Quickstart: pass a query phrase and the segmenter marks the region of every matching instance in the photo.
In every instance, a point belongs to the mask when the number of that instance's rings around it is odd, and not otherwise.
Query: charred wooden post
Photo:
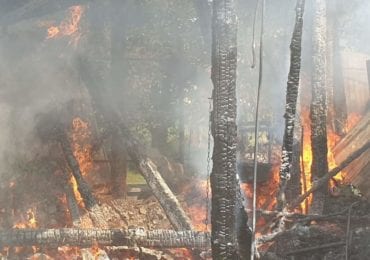
[[[302,187],[301,180],[302,174],[301,165],[302,143],[303,137],[303,133],[300,120],[299,121],[299,116],[296,116],[295,128],[294,132],[293,141],[291,169],[291,178],[288,182],[286,192],[286,201],[288,205],[291,202],[301,194]]]
[[[74,155],[70,145],[69,140],[66,134],[63,130],[60,130],[58,135],[58,139],[67,163],[72,172],[74,178],[75,178],[78,188],[78,190],[80,193],[86,208],[90,211],[97,203],[96,199],[95,199],[89,186],[83,177],[77,160]]]
[[[251,255],[252,232],[248,225],[248,216],[246,210],[244,206],[244,199],[241,192],[240,185],[239,187],[238,185],[237,190],[236,213],[236,231],[238,246],[238,250],[239,258],[242,259],[249,259]]]
[[[298,0],[296,8],[296,19],[290,47],[291,54],[290,67],[288,78],[286,96],[286,108],[284,116],[285,118],[285,127],[282,150],[281,166],[279,175],[280,177],[280,185],[277,200],[277,208],[280,210],[286,205],[286,196],[285,192],[288,182],[291,178],[292,173],[291,171],[293,154],[294,132],[298,94],[301,65],[302,32],[303,22],[303,17],[305,0]]]
[[[135,246],[155,248],[188,248],[205,249],[210,248],[210,238],[209,234],[205,232],[187,231],[159,230],[147,231],[143,229],[130,229],[126,230],[120,229],[89,229],[67,228],[61,229],[22,229],[0,230],[0,246],[35,246],[52,247],[63,246],[90,247],[97,244],[101,246]]]
[[[312,164],[311,169],[313,182],[322,177],[328,172],[328,166],[327,155],[328,151],[327,144],[327,108],[326,85],[325,73],[326,55],[325,57],[326,49],[325,41],[326,39],[326,5],[325,1],[318,0],[314,1],[315,9],[314,23],[313,42],[313,65],[312,88],[312,98],[310,111],[311,123]],[[310,210],[311,213],[322,214],[327,193],[327,187],[323,186],[313,194],[312,204]]]
[[[235,228],[236,219],[235,215],[237,190],[236,167],[236,138],[237,134],[236,119],[236,77],[237,55],[237,19],[233,0],[213,0],[212,47],[212,74],[211,76],[214,87],[212,95],[213,100],[212,123],[212,135],[214,140],[213,161],[213,167],[211,175],[212,205],[211,219],[212,227],[212,255],[214,259],[237,259],[237,236]]]
[[[191,230],[192,228],[191,222],[190,220],[182,208],[179,202],[166,183],[157,169],[157,167],[151,159],[146,155],[142,146],[137,139],[132,136],[128,128],[122,123],[120,125],[122,135],[124,139],[128,154],[138,167],[142,175],[151,189],[154,195],[158,200],[166,215],[173,226],[177,230]]]

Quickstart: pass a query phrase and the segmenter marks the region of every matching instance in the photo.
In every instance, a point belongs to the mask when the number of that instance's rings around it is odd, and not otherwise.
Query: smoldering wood
[[[69,142],[66,134],[64,131],[60,131],[58,135],[58,139],[64,155],[67,163],[72,172],[72,174],[76,181],[77,185],[77,189],[81,196],[85,206],[88,211],[89,215],[95,226],[102,228],[108,227],[107,221],[102,212],[89,186],[83,177],[77,160],[74,155]]]
[[[78,227],[80,224],[80,215],[79,211],[78,204],[74,195],[72,188],[68,185],[66,185],[66,193],[67,203],[70,214],[72,221],[74,227]]]
[[[145,150],[138,140],[136,140],[125,125],[121,121],[120,124],[121,134],[126,145],[128,154],[133,162],[137,165],[142,175],[151,189],[154,195],[158,200],[170,222],[176,230],[191,230],[192,226],[191,221],[182,208],[179,202],[162,177],[155,164],[145,153]]]
[[[336,175],[350,164],[359,157],[370,148],[370,141],[367,141],[364,145],[354,152],[343,161],[340,165],[336,167],[319,179],[313,183],[312,187],[306,192],[299,197],[288,206],[289,209],[293,209],[297,207],[312,193],[323,187],[327,184],[330,179]]]
[[[187,231],[159,230],[147,231],[143,229],[89,229],[67,228],[61,229],[22,229],[0,230],[0,246],[33,246],[52,247],[65,246],[90,247],[97,244],[100,246],[121,246],[159,248],[185,248],[206,249],[210,248],[210,234],[205,232]]]
[[[328,250],[335,249],[337,253],[344,255],[344,249],[346,238],[345,226],[340,226],[329,224],[324,225],[316,225],[306,226],[298,225],[288,230],[274,234],[274,236],[260,238],[264,241],[274,242],[268,249],[268,252],[273,252],[277,254],[277,256],[282,257],[286,260],[289,255],[302,255],[320,252],[320,256],[323,257]],[[352,230],[353,238],[352,244],[350,246],[352,256],[357,255],[359,259],[364,259],[364,253],[366,256],[366,251],[368,248],[368,241],[370,234],[370,227],[359,227]],[[308,259],[312,259],[313,255],[309,255]],[[267,252],[261,252],[263,256]]]
[[[280,177],[279,190],[277,198],[277,209],[282,210],[286,203],[286,190],[289,180],[291,179],[292,173],[293,148],[294,142],[294,134],[297,105],[299,83],[301,66],[302,35],[303,19],[305,0],[298,0],[296,8],[296,19],[290,46],[290,50],[291,54],[290,59],[290,70],[288,76],[286,96],[286,107],[284,116],[285,120],[285,127],[283,141],[281,161],[279,176]],[[295,171],[294,175],[299,175],[299,173]]]

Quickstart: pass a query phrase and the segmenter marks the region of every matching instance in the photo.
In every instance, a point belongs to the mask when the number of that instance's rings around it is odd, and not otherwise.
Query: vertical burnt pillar
[[[212,134],[214,140],[213,161],[213,167],[210,179],[211,183],[212,197],[212,210],[211,214],[212,232],[212,253],[213,259],[237,259],[237,248],[235,224],[235,215],[237,188],[236,169],[236,138],[237,134],[236,121],[236,77],[237,55],[237,21],[234,4],[234,0],[213,0],[212,64],[212,74],[211,76],[214,87],[213,91]]]

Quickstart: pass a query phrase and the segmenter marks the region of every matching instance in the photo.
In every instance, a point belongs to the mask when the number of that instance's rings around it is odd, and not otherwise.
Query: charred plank
[[[155,248],[190,248],[205,249],[210,248],[210,238],[209,234],[204,232],[188,231],[159,230],[147,231],[143,229],[130,229],[126,230],[120,229],[89,229],[66,228],[62,229],[22,229],[0,230],[0,246],[36,246],[51,247],[69,245],[67,246],[90,247],[97,244],[101,246],[128,246],[133,247],[137,246]]]

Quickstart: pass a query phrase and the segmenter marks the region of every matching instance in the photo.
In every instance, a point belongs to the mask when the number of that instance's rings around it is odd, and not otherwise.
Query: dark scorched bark
[[[211,219],[212,227],[212,254],[214,259],[237,259],[237,236],[235,228],[236,219],[235,215],[237,190],[236,169],[236,94],[235,90],[236,86],[237,44],[237,22],[234,3],[234,0],[213,0],[213,7],[212,60],[212,80],[214,87],[213,91],[212,134],[214,140],[213,161],[213,167],[211,175],[212,205]]]

